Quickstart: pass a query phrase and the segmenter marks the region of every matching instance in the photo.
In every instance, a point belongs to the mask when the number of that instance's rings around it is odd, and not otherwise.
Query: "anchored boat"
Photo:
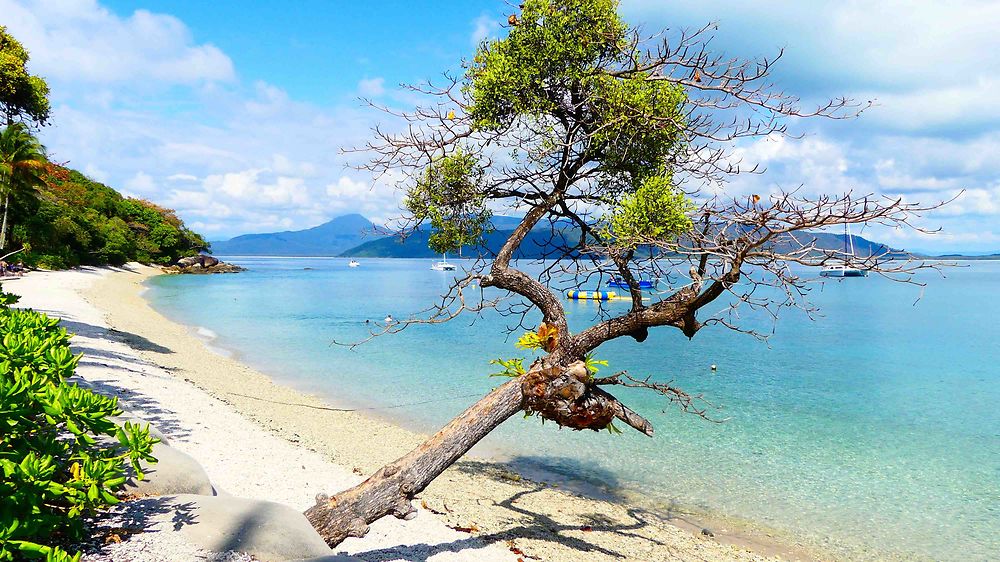
[[[447,261],[446,253],[442,255],[442,260],[432,265],[430,269],[437,271],[452,271],[456,270],[456,266],[448,262]]]
[[[851,258],[855,258],[855,249],[853,241],[853,237],[850,232],[849,224],[845,224],[845,256],[844,263],[827,266],[821,270],[820,275],[824,277],[836,277],[840,278],[847,277],[868,277],[868,271],[851,266]]]

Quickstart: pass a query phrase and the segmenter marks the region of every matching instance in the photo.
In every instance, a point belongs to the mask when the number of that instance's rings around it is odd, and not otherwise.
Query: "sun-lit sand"
[[[22,304],[64,319],[67,328],[78,335],[74,344],[85,354],[79,374],[105,390],[118,392],[136,414],[158,426],[174,446],[200,461],[215,485],[229,494],[284,503],[303,511],[319,492],[332,493],[361,481],[367,475],[417,445],[422,436],[382,420],[332,407],[318,398],[278,384],[240,362],[209,350],[190,328],[168,320],[152,309],[141,296],[141,282],[160,272],[157,268],[136,265],[120,270],[90,269],[62,272],[35,272],[3,287],[24,297]],[[374,524],[368,537],[346,541],[335,550],[374,560],[549,560],[553,561],[652,560],[740,561],[808,558],[803,547],[781,547],[764,533],[728,533],[716,526],[714,538],[699,534],[700,525],[685,521],[683,514],[666,514],[578,496],[547,484],[522,478],[495,463],[468,458],[443,474],[414,503],[421,508],[419,517],[407,522],[386,518]]]

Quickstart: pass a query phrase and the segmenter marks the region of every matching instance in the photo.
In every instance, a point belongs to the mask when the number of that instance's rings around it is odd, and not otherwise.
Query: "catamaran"
[[[442,255],[442,260],[433,264],[431,267],[432,270],[439,271],[452,271],[456,270],[456,265],[452,264],[447,261],[446,253]]]
[[[821,270],[820,275],[826,277],[867,277],[869,271],[853,267],[849,264],[855,256],[855,249],[853,241],[853,237],[850,232],[849,224],[845,224],[845,254],[844,263],[826,266]]]

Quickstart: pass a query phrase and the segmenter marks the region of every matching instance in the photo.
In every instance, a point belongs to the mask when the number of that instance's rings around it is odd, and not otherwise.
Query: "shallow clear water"
[[[954,560],[989,560],[1000,550],[1000,262],[971,262],[969,266],[926,275],[927,289],[922,290],[875,277],[817,284],[810,297],[824,315],[814,322],[798,311],[786,311],[768,345],[721,328],[706,328],[690,342],[674,329],[654,330],[644,345],[624,340],[607,344],[597,352],[614,369],[669,380],[722,406],[727,422],[715,425],[667,406],[647,392],[615,392],[656,425],[657,437],[562,431],[533,419],[513,419],[488,438],[487,445],[510,453],[516,460],[624,495],[639,494],[658,506],[679,505],[722,517],[746,520],[819,545],[839,556],[861,559],[891,556]],[[365,320],[379,321],[388,313],[399,319],[430,304],[446,287],[448,273],[429,270],[430,260],[367,260],[358,268],[348,268],[345,259],[233,259],[251,270],[237,275],[156,277],[147,296],[167,316],[218,335],[212,344],[238,353],[240,358],[286,382],[432,431],[497,383],[488,359],[522,355],[504,329],[510,320],[494,315],[460,319],[444,325],[415,327],[351,350],[330,342],[356,340],[367,334]],[[566,302],[572,325],[579,327],[594,319],[596,303]]]

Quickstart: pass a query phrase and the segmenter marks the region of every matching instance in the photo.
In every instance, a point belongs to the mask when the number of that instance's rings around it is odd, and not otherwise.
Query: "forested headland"
[[[56,269],[81,265],[120,264],[130,261],[164,264],[206,248],[207,244],[203,237],[187,228],[175,212],[145,200],[123,196],[112,188],[88,178],[78,171],[51,163],[46,163],[42,174],[43,184],[38,187],[36,197],[11,200],[10,214],[12,221],[10,251],[22,247],[26,250],[16,256],[28,265]]]
[[[44,78],[28,72],[29,52],[0,25],[0,180],[0,260],[22,261],[25,265],[57,269],[83,265],[122,264],[129,261],[164,264],[205,249],[208,245],[202,237],[188,229],[173,211],[141,199],[126,197],[106,185],[94,181],[77,171],[52,162],[37,133],[50,122],[49,88]]]

